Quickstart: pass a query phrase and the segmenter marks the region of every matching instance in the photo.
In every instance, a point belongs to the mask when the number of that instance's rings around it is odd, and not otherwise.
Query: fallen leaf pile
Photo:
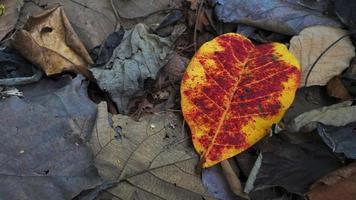
[[[354,44],[356,44],[356,4],[354,0],[248,0],[48,0],[0,0],[0,199],[31,200],[277,200],[356,200],[356,194],[356,57]]]

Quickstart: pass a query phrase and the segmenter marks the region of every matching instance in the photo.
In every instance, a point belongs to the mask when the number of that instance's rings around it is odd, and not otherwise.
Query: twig
[[[197,31],[198,23],[200,19],[201,10],[204,4],[204,1],[206,0],[201,0],[200,5],[199,3],[199,7],[196,13],[196,19],[194,29],[194,34],[193,38],[194,42],[194,50],[197,51]]]
[[[229,161],[227,160],[225,160],[221,162],[221,166],[224,174],[228,182],[231,189],[235,195],[248,199],[249,199],[248,195],[247,194],[243,192],[243,189],[240,181],[238,177],[234,171]]]
[[[346,37],[351,36],[349,35],[355,34],[355,32],[351,32],[342,36],[327,47],[318,57],[314,62],[308,72],[306,77],[304,87],[306,87],[308,82],[309,77],[312,71],[316,65],[317,63],[325,53],[329,50],[340,41]]]

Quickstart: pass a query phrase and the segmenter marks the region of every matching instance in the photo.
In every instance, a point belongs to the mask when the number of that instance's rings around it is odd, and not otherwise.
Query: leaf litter
[[[354,194],[353,173],[355,155],[354,136],[355,123],[354,102],[356,92],[354,36],[355,18],[352,12],[354,4],[351,0],[333,1],[297,0],[275,1],[175,0],[145,1],[119,0],[102,1],[64,0],[8,1],[0,1],[0,24],[7,24],[0,28],[1,43],[0,50],[0,113],[1,117],[0,140],[3,145],[0,157],[11,158],[0,167],[1,175],[7,177],[0,188],[1,197],[9,199],[160,199],[305,199],[352,199]],[[242,33],[257,45],[276,42],[285,44],[297,56],[302,68],[302,78],[293,103],[279,122],[274,122],[261,140],[241,153],[210,168],[199,169],[202,163],[191,142],[194,130],[185,124],[181,114],[186,107],[180,104],[180,92],[181,80],[190,60],[200,46],[218,36],[233,32]],[[26,23],[28,17],[45,15],[39,23]],[[15,37],[27,31],[33,33],[21,41]],[[90,81],[89,85],[79,74],[84,74]],[[237,55],[241,56],[240,46],[236,44]],[[13,51],[14,46],[25,58]],[[275,78],[264,85],[273,85]],[[60,61],[53,65],[53,58]],[[248,132],[252,135],[256,127]],[[210,98],[219,95],[215,92]],[[85,62],[77,63],[78,59]]]

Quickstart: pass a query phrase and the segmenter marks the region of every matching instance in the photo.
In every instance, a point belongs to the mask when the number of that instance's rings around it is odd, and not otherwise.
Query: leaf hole
[[[43,34],[47,33],[51,33],[53,30],[53,28],[46,26],[47,27],[43,27],[41,30],[42,35]]]

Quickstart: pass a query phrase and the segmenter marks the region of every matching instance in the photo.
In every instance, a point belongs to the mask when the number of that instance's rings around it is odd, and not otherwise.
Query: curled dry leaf
[[[312,185],[309,192],[307,193],[308,199],[313,200],[333,200],[337,199],[344,200],[354,200],[356,196],[356,164],[354,163],[330,173],[316,182]]]
[[[121,199],[134,199],[135,195],[139,199],[165,199],[200,200],[203,198],[208,200],[213,199],[203,186],[199,175],[195,169],[198,158],[194,153],[189,141],[189,137],[186,132],[182,128],[183,123],[181,118],[173,113],[166,112],[142,117],[140,121],[135,121],[129,117],[124,115],[116,115],[112,116],[112,124],[111,126],[108,119],[109,117],[105,103],[100,103],[97,121],[90,141],[95,157],[95,164],[104,180],[118,183],[116,187],[106,191]]]
[[[304,113],[296,117],[287,125],[286,129],[291,132],[300,132],[298,131],[308,132],[312,131],[317,128],[317,124],[320,123],[327,125],[341,127],[339,126],[344,126],[352,122],[356,121],[356,106],[352,106],[352,101],[346,101],[341,103],[340,103],[329,106],[327,106],[317,109],[312,110]]]
[[[300,62],[302,69],[302,75],[300,84],[300,87],[304,86],[306,77],[312,66],[315,61],[322,52],[334,42],[347,33],[343,29],[324,26],[313,26],[305,29],[298,35],[293,37],[290,42],[290,50],[297,58]],[[324,54],[312,70],[306,86],[319,85],[326,85],[329,80],[335,76],[338,75],[350,65],[350,61],[355,55],[355,49],[349,37],[346,37],[337,43]]]
[[[257,46],[253,45],[251,41],[239,34],[229,33],[220,36],[205,44],[200,48],[191,61],[183,77],[181,88],[182,101],[181,105],[184,116],[191,129],[193,142],[196,150],[201,156],[202,167],[210,167],[245,150],[254,144],[267,134],[272,124],[279,122],[286,110],[293,101],[300,77],[299,63],[283,44],[276,43],[266,44]]]
[[[0,13],[0,40],[2,40],[15,26],[17,22],[18,18],[20,14],[20,10],[23,5],[23,1],[6,0],[2,0],[0,5],[3,5],[4,9],[3,13],[1,15]]]
[[[90,0],[37,0],[35,1],[25,1],[24,6],[21,12],[21,15],[19,20],[18,27],[22,26],[30,15],[36,14],[44,11],[44,7],[49,8],[58,5],[62,5],[65,12],[74,29],[86,47],[87,49],[91,49],[103,43],[103,42],[108,35],[115,31],[116,22],[116,18],[113,10],[111,7],[111,0],[104,1]]]
[[[72,71],[83,74],[88,78],[92,77],[87,68],[87,64],[94,64],[90,57],[83,44],[71,26],[66,16],[62,7],[54,7],[54,8],[47,10],[40,14],[29,18],[23,29],[18,31],[13,42],[13,46],[27,59],[33,63],[41,67],[47,75],[52,75],[60,73],[64,71]]]

